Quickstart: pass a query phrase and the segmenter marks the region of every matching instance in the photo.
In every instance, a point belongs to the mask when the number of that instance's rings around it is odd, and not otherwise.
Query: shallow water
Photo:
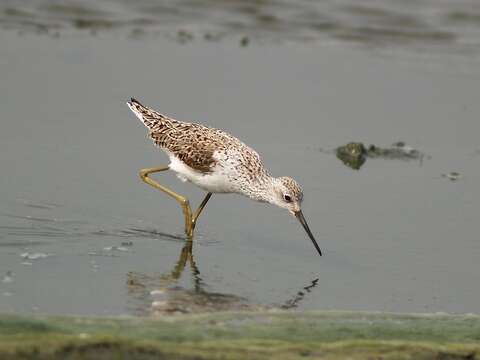
[[[416,53],[415,45],[399,52],[352,47],[341,41],[332,46],[307,42],[254,42],[242,48],[237,41],[192,41],[185,46],[164,36],[132,38],[115,31],[98,32],[95,37],[80,31],[57,37],[5,30],[0,32],[0,167],[0,311],[90,314],[150,314],[165,311],[191,312],[214,309],[272,307],[355,310],[480,312],[478,214],[480,210],[480,140],[479,101],[480,59],[474,54],[453,55],[451,51]],[[181,211],[177,204],[139,181],[138,168],[165,164],[168,159],[147,140],[145,131],[124,103],[131,96],[175,117],[226,129],[256,149],[274,175],[292,175],[304,186],[304,213],[326,256],[320,258],[297,222],[284,211],[234,195],[214,195],[198,225],[192,258],[185,258]],[[426,154],[422,162],[369,159],[359,171],[348,169],[336,158],[333,149],[352,140],[386,146],[400,139]],[[201,200],[202,192],[168,174],[161,177],[165,184],[190,197],[193,203]],[[454,170],[462,175],[456,182],[441,176]],[[31,1],[13,3],[32,7]]]

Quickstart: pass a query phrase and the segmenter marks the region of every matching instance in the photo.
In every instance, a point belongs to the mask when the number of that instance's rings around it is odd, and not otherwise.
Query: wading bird
[[[238,193],[257,201],[270,203],[286,209],[300,221],[320,256],[322,252],[309,228],[301,210],[301,205],[303,198],[303,192],[299,185],[290,177],[272,177],[265,168],[257,152],[233,136],[221,130],[207,127],[199,124],[179,121],[162,114],[144,105],[133,98],[127,104],[133,112],[149,130],[149,135],[153,142],[169,156],[170,164],[162,167],[147,168],[140,171],[140,176],[143,181],[177,200],[181,205],[185,219],[185,231],[188,238],[192,239],[195,226],[198,218],[213,193]],[[196,211],[192,212],[187,198],[174,192],[150,178],[148,174],[169,170],[174,171],[182,181],[188,181],[205,190],[207,194]]]

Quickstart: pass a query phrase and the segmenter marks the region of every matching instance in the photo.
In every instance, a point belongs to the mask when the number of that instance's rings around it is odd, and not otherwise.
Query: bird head
[[[271,203],[280,207],[288,210],[291,214],[297,218],[304,228],[319,254],[321,257],[322,253],[313,235],[310,230],[301,210],[301,204],[303,200],[303,192],[301,188],[295,180],[289,177],[280,177],[275,179],[273,186],[273,195],[270,200]]]

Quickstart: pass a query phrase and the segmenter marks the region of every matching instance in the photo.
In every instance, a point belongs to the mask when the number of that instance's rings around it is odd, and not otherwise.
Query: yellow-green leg
[[[192,235],[196,224],[197,220],[205,206],[209,200],[212,195],[213,194],[209,192],[202,201],[198,208],[197,209],[193,214],[192,216],[191,227]]]
[[[140,177],[144,182],[157,189],[165,193],[173,198],[180,203],[185,219],[185,232],[188,238],[191,239],[193,238],[193,233],[197,220],[203,209],[213,193],[208,193],[201,203],[197,210],[193,214],[190,206],[189,201],[186,197],[182,196],[167,188],[157,182],[148,176],[152,173],[159,172],[169,170],[169,166],[164,166],[162,167],[158,167],[141,169],[139,173]]]

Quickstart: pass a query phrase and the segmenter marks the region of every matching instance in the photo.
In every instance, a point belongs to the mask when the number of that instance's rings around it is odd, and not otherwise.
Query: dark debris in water
[[[341,160],[345,165],[355,170],[358,170],[362,167],[366,160],[366,154],[367,154],[365,146],[361,143],[352,142],[342,146],[338,147],[336,150],[336,154],[337,158]]]
[[[448,172],[450,173],[441,174],[442,177],[447,179],[453,182],[454,182],[460,179],[461,177],[460,173],[456,172]]]
[[[195,36],[193,32],[189,30],[185,29],[179,29],[177,32],[177,36],[176,38],[179,43],[184,44],[193,41]]]
[[[10,283],[12,283],[14,280],[14,273],[11,271],[7,271],[2,278],[2,280],[1,282],[5,284]]]
[[[351,142],[345,145],[338,147],[335,151],[337,158],[341,160],[345,165],[353,169],[358,170],[362,167],[368,158],[380,158],[392,160],[416,160],[422,162],[425,155],[417,149],[407,145],[403,141],[393,143],[390,147],[380,147],[372,144],[367,147],[362,142]]]
[[[245,36],[243,36],[240,40],[240,45],[241,47],[245,47],[248,46],[248,45],[250,41],[249,37]]]

